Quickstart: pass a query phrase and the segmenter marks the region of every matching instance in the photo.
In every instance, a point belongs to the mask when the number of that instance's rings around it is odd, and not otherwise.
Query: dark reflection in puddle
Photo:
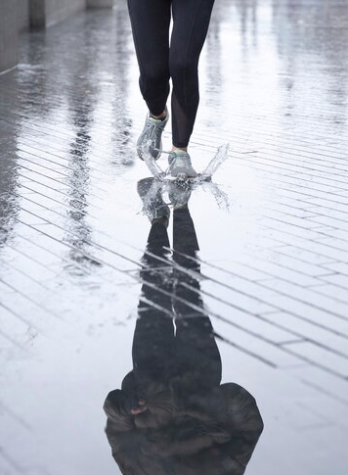
[[[106,434],[112,449],[113,456],[123,474],[243,474],[263,429],[262,419],[253,396],[236,383],[221,384],[221,360],[212,325],[200,293],[200,264],[196,257],[198,243],[193,221],[187,205],[192,190],[173,184],[170,196],[173,207],[173,251],[171,255],[167,229],[169,217],[169,209],[162,199],[160,191],[149,197],[154,179],[148,178],[138,182],[138,191],[146,204],[145,208],[152,223],[145,252],[143,257],[142,286],[132,350],[133,370],[126,375],[122,382],[122,388],[111,391],[107,396],[104,407],[107,417]]]

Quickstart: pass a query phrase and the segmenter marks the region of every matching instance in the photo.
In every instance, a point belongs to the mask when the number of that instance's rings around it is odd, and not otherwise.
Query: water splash
[[[161,193],[162,193],[163,185],[160,181],[153,178],[146,178],[139,182],[138,183],[138,192],[142,199],[143,203],[143,210],[142,210],[145,215],[150,215],[155,203],[158,207],[158,204],[162,202]]]
[[[230,147],[229,143],[226,143],[218,148],[218,149],[215,156],[214,157],[209,163],[204,171],[203,171],[201,175],[207,179],[212,177],[213,175],[221,165],[225,162],[228,157],[228,152]]]
[[[228,142],[225,144],[220,146],[217,151],[215,155],[204,170],[204,171],[198,174],[197,178],[189,180],[195,183],[199,183],[210,180],[217,170],[227,159],[230,146]],[[172,181],[173,179],[170,175],[170,167],[168,167],[166,171],[163,171],[156,160],[152,156],[148,151],[148,145],[150,144],[145,144],[142,149],[142,153],[145,162],[150,171],[154,177],[162,181],[168,180]]]
[[[220,210],[226,211],[228,212],[230,208],[230,201],[227,193],[226,193],[217,185],[211,181],[206,180],[202,183],[202,187],[204,191],[208,191],[209,192],[213,195],[218,206]]]
[[[147,166],[152,174],[155,178],[164,179],[166,176],[166,174],[161,168],[158,164],[156,160],[148,153],[144,153],[143,156],[144,156],[144,160]]]
[[[152,156],[149,151],[149,149],[151,145],[151,140],[149,140],[140,147],[141,155],[144,159],[144,161],[152,174],[155,178],[161,179],[165,178],[166,173],[162,170],[158,163]]]

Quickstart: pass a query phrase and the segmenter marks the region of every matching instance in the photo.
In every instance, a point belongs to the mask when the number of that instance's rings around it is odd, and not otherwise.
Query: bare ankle
[[[173,144],[172,151],[182,151],[187,152],[187,147],[182,147],[184,148],[179,147],[175,147]]]

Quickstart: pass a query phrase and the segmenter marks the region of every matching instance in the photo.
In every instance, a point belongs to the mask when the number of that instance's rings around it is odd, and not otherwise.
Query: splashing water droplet
[[[190,179],[191,182],[200,183],[200,182],[209,181],[213,175],[221,165],[225,162],[228,157],[229,143],[227,143],[219,147],[213,159],[209,163],[203,172],[198,174],[197,178]],[[145,144],[142,151],[145,163],[154,177],[163,180],[174,181],[170,174],[171,169],[170,165],[165,172],[163,171],[156,161],[148,151],[148,145],[150,144]],[[168,151],[163,153],[169,153]]]
[[[144,156],[144,160],[151,173],[152,173],[154,177],[159,178],[165,175],[163,171],[152,156],[145,154]]]
[[[228,157],[229,145],[229,143],[226,143],[218,148],[218,149],[215,156],[214,157],[209,163],[206,168],[202,173],[202,176],[206,178],[205,179],[209,178],[213,177],[212,176],[222,164],[223,163],[225,162]]]
[[[151,146],[151,141],[146,142],[141,148],[142,152],[142,155],[146,164],[153,176],[157,178],[161,178],[165,176],[165,173],[161,168],[153,157],[149,152],[150,144]]]

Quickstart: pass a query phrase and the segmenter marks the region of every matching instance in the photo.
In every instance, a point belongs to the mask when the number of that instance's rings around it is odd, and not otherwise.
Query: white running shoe
[[[198,175],[197,174],[192,165],[190,155],[186,152],[182,150],[175,150],[170,153],[168,158],[169,166],[168,172],[171,176],[179,179],[194,178]]]
[[[165,127],[169,119],[169,113],[166,107],[166,117],[163,119],[156,119],[150,116],[150,114],[147,115],[145,123],[144,128],[137,142],[137,152],[140,159],[144,161],[144,154],[148,153],[156,160],[160,157],[161,153],[162,145],[161,137]]]

